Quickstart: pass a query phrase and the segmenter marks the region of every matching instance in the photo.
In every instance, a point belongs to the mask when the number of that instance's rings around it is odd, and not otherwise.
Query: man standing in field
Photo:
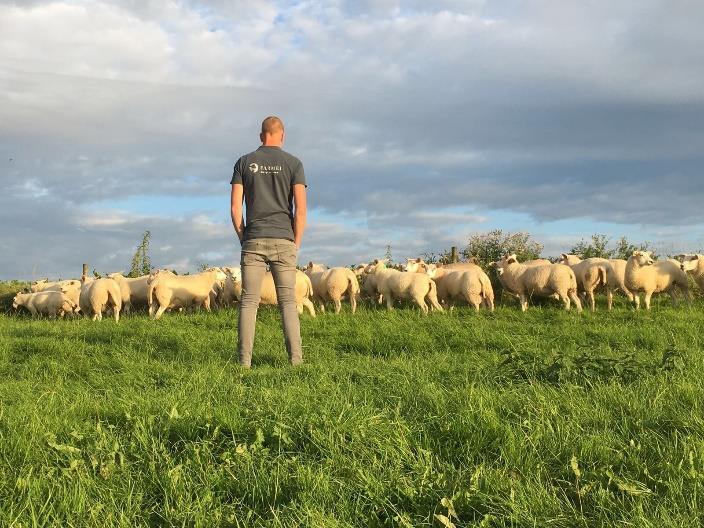
[[[299,318],[296,305],[295,290],[297,257],[306,223],[306,186],[304,170],[301,161],[281,148],[284,141],[284,125],[280,118],[271,115],[262,122],[260,138],[263,143],[258,149],[241,157],[235,165],[231,182],[231,214],[233,225],[242,245],[241,257],[242,289],[238,326],[238,348],[240,365],[246,368],[250,367],[262,281],[268,264],[273,275],[287,351],[290,363],[296,365],[302,363],[302,349]],[[243,221],[243,199],[246,207],[246,222]]]

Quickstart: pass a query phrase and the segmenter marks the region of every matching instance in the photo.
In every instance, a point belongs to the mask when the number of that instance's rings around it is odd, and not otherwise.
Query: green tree
[[[136,277],[149,274],[151,271],[151,263],[149,255],[149,246],[151,234],[148,229],[144,234],[141,242],[138,246],[133,256],[129,273],[128,272],[128,277]]]
[[[611,258],[614,258],[627,260],[635,250],[640,250],[651,251],[653,258],[659,257],[651,247],[650,243],[646,241],[639,244],[633,244],[629,242],[625,236],[621,236],[616,243],[615,247],[612,251]]]
[[[486,267],[492,262],[499,260],[507,254],[515,253],[519,261],[531,260],[539,258],[544,246],[539,242],[533,239],[531,234],[527,232],[504,233],[500,228],[484,233],[480,233],[470,236],[467,246],[461,252],[465,260],[475,256],[481,266]]]
[[[609,247],[610,240],[606,235],[596,234],[592,234],[590,242],[583,239],[577,244],[571,248],[570,253],[579,256],[583,259],[596,257],[622,259],[627,260],[635,250],[644,250],[651,251],[654,257],[657,258],[656,254],[648,241],[637,244],[633,244],[624,236],[620,237],[612,247]]]
[[[611,258],[614,251],[613,249],[608,249],[608,245],[610,240],[606,235],[598,234],[593,234],[591,237],[591,242],[588,242],[583,239],[570,250],[570,254],[578,255],[583,259],[598,257],[601,258]]]
[[[390,244],[386,246],[386,248],[384,257],[389,263],[393,262],[392,255],[392,248]]]

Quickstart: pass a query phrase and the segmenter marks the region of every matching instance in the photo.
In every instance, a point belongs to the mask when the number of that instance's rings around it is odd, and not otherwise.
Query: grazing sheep
[[[577,280],[578,292],[585,294],[589,301],[591,310],[594,311],[596,308],[594,293],[599,286],[605,286],[607,291],[608,305],[608,309],[611,309],[613,294],[611,285],[615,280],[609,277],[615,274],[608,260],[604,258],[590,258],[583,260],[576,255],[562,253],[560,263],[569,266],[574,272]]]
[[[528,307],[528,298],[534,295],[549,297],[555,295],[564,303],[565,309],[569,310],[571,300],[579,311],[583,310],[577,294],[577,283],[575,274],[570,267],[562,264],[553,264],[528,266],[517,261],[516,254],[511,254],[492,264],[497,270],[500,282],[505,289],[519,298],[522,311],[526,311]]]
[[[41,281],[35,281],[32,285],[33,290],[35,293],[52,291],[64,293],[72,302],[74,306],[73,314],[77,314],[80,310],[79,301],[81,286],[81,281],[73,279],[53,282],[49,282],[45,279]],[[94,279],[88,278],[89,281]]]
[[[608,277],[609,283],[607,291],[607,297],[608,309],[612,308],[613,295],[609,296],[609,288],[612,293],[619,290],[624,293],[630,302],[633,302],[634,294],[625,286],[625,272],[627,261],[623,259],[608,259],[609,263],[611,266],[613,273]]]
[[[33,318],[39,315],[45,315],[51,317],[63,317],[65,313],[73,313],[77,306],[70,298],[59,291],[50,290],[32,293],[17,293],[13,300],[13,309],[17,310],[20,307],[25,307],[31,314]]]
[[[472,257],[465,262],[459,262],[447,264],[427,264],[422,258],[408,259],[404,269],[407,271],[412,272],[427,273],[431,266],[434,266],[439,269],[442,268],[449,270],[468,269],[474,269],[473,266],[479,266],[479,262],[476,257]],[[522,264],[528,266],[534,266],[551,264],[550,261],[543,259],[536,259],[523,262]]]
[[[395,299],[405,299],[414,301],[421,309],[424,314],[428,313],[427,299],[433,310],[444,311],[437,300],[437,288],[435,283],[427,274],[404,272],[387,268],[384,261],[377,260],[369,267],[369,273],[375,276],[377,291],[386,299],[387,309],[391,310]]]
[[[108,278],[100,278],[93,280],[83,280],[81,288],[79,302],[81,311],[86,317],[90,317],[94,320],[102,321],[102,313],[111,308],[115,322],[119,322],[119,318],[122,306],[122,302],[119,284],[115,280]]]
[[[223,273],[215,269],[196,274],[179,276],[171,273],[162,272],[155,274],[148,284],[149,315],[155,319],[159,319],[166,309],[196,307],[202,307],[209,312],[211,308],[211,293],[219,288],[224,280]]]
[[[490,278],[481,267],[472,262],[466,262],[453,265],[439,266],[432,264],[426,266],[426,273],[436,282],[438,290],[438,298],[449,304],[452,310],[455,299],[462,298],[478,310],[482,304],[490,311],[494,311],[494,293]]]
[[[315,308],[311,300],[313,296],[313,287],[310,278],[300,270],[296,270],[296,279],[295,290],[297,310],[299,314],[303,313],[304,308],[307,309],[311,316],[316,317]],[[266,272],[263,276],[261,289],[260,302],[261,305],[278,305],[278,300],[273,276],[271,272]],[[235,284],[235,288],[237,301],[241,298],[241,282]]]
[[[367,263],[363,268],[357,267],[355,270],[355,275],[357,275],[360,282],[360,296],[374,303],[379,304],[383,303],[383,296],[378,293],[377,286],[377,277],[369,271],[371,269]]]
[[[226,277],[220,290],[217,297],[217,302],[219,306],[231,306],[238,300],[241,287],[241,271],[240,267],[224,267],[220,269],[224,272]]]
[[[144,275],[139,277],[133,278],[126,277],[120,273],[112,273],[107,276],[116,281],[120,287],[123,303],[122,313],[127,315],[132,308],[143,307],[148,307],[148,285],[149,275]]]
[[[30,285],[30,292],[35,293],[46,291],[61,291],[63,286],[76,285],[76,284],[80,285],[80,281],[73,279],[57,281],[48,281],[48,279],[40,279],[42,280],[33,281]]]
[[[704,255],[698,254],[686,255],[680,265],[682,270],[692,275],[700,290],[700,292],[704,292]]]
[[[360,294],[360,286],[356,275],[351,269],[342,267],[337,267],[329,269],[324,266],[310,262],[305,270],[305,274],[310,278],[313,288],[314,300],[318,302],[320,311],[324,312],[324,306],[326,301],[332,301],[335,306],[335,313],[338,314],[341,309],[341,299],[346,294],[350,303],[352,313],[356,312],[357,299]]]
[[[684,295],[687,300],[691,302],[688,280],[686,274],[681,268],[681,264],[673,260],[655,261],[649,251],[634,251],[627,261],[625,273],[625,285],[634,295],[633,299],[636,309],[640,309],[640,292],[644,292],[644,298],[645,308],[649,311],[651,298],[654,293],[668,292],[676,305],[677,299],[674,289],[679,289]]]

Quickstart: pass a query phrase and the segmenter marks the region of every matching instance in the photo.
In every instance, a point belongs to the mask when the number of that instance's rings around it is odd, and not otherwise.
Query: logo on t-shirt
[[[257,173],[259,169],[259,167],[257,163],[250,163],[248,167],[250,171],[254,172],[252,173]]]

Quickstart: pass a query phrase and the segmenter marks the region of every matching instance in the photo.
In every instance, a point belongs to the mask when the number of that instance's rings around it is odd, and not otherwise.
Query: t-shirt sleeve
[[[307,187],[305,175],[302,163],[298,161],[293,170],[291,181],[291,185],[302,184]]]
[[[243,184],[243,162],[242,158],[239,158],[234,167],[233,174],[230,184]]]

